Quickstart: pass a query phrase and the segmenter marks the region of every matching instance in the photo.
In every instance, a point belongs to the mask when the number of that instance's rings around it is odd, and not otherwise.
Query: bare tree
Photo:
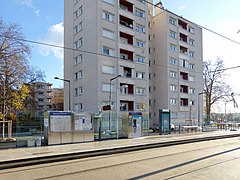
[[[29,69],[27,73],[25,81],[26,81],[26,83],[41,82],[45,82],[45,80],[46,76],[44,71],[35,66],[31,66],[30,68],[29,66]]]
[[[14,98],[21,96],[16,96],[16,92],[21,93],[22,87],[25,93],[27,93],[26,87],[22,86],[25,81],[29,68],[28,62],[27,58],[30,56],[31,52],[30,47],[21,40],[25,38],[21,32],[21,27],[15,24],[5,24],[0,17],[0,97],[0,101],[1,111],[3,123],[2,133],[2,137],[4,140],[4,134],[5,122],[9,113],[12,109],[16,109],[21,107],[21,100],[17,104],[13,102]],[[24,95],[20,99],[26,96]]]
[[[206,105],[205,109],[206,115],[206,120],[204,121],[209,122],[210,120],[210,116],[212,107],[216,102],[221,101],[227,101],[232,100],[232,90],[230,86],[226,84],[225,80],[226,74],[225,74],[223,61],[219,58],[217,58],[215,62],[211,61],[208,61],[204,62],[203,66],[204,72],[203,70],[204,82],[204,88],[203,90],[206,97]]]

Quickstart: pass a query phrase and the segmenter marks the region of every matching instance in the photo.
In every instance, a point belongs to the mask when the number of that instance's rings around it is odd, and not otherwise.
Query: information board
[[[71,121],[72,117],[72,113],[70,112],[50,112],[50,126],[51,124],[50,129],[51,127],[50,131],[55,132],[67,132],[72,130],[72,123]]]
[[[92,119],[91,115],[89,115],[85,114],[87,115],[75,116],[75,131],[87,131],[92,130]]]

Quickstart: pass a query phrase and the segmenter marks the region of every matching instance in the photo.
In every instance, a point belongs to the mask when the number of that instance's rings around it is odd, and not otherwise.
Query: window
[[[103,65],[102,68],[102,72],[108,74],[114,74],[114,67],[110,66]]]
[[[178,104],[178,100],[174,98],[170,98],[170,105],[177,105]]]
[[[175,92],[177,91],[177,85],[172,85],[171,83],[170,87],[170,91]]]
[[[173,64],[173,65],[177,64],[177,59],[170,57],[169,60],[169,64]]]
[[[189,69],[194,69],[194,64],[189,63]]]
[[[175,78],[177,77],[177,72],[173,71],[170,71],[170,77]]]
[[[193,88],[189,88],[189,92],[190,94],[194,94],[195,93],[195,89]]]
[[[75,41],[74,44],[74,48],[77,49],[79,45],[78,46],[78,41]]]
[[[189,39],[189,44],[193,46],[194,44],[194,40],[193,39]]]
[[[83,76],[83,70],[76,72],[75,75],[75,80],[81,79]]]
[[[78,103],[74,104],[74,110],[77,112],[82,112],[83,110],[83,104],[81,103]]]
[[[114,5],[115,4],[115,0],[103,0],[104,2]]]
[[[193,76],[189,76],[189,81],[193,82],[195,79],[195,77]]]
[[[83,58],[83,54],[81,54],[77,56],[74,58],[74,65],[76,65],[82,62]]]
[[[137,32],[144,33],[145,33],[145,27],[141,25],[137,24],[136,25],[135,29]]]
[[[145,88],[136,88],[136,95],[144,95],[145,93]]]
[[[75,49],[77,49],[81,47],[82,47],[83,43],[83,38],[81,38],[77,41],[75,41],[74,46]]]
[[[136,40],[136,46],[142,48],[144,47],[144,42],[140,41],[141,40]]]
[[[74,19],[76,19],[80,16],[81,16],[83,12],[83,8],[82,5],[79,9],[74,12]]]
[[[83,27],[82,26],[83,23],[81,22],[76,26],[74,28],[74,33],[75,35],[81,31]]]
[[[37,100],[42,102],[43,100],[44,99],[40,98]]]
[[[176,25],[176,19],[175,19],[171,17],[169,19],[169,23],[173,25]]]
[[[145,59],[144,57],[140,56],[137,55],[136,57],[136,61],[139,62],[144,63]]]
[[[189,67],[188,62],[188,61],[184,59],[180,59],[180,66],[186,68],[188,68]]]
[[[173,44],[170,44],[170,48],[169,46],[170,50],[171,51],[175,52],[177,50],[177,46]]]
[[[38,92],[39,95],[44,95],[44,92]]]
[[[106,55],[113,56],[114,54],[114,50],[110,48],[106,47],[103,47],[102,51],[103,49],[103,54]]]
[[[77,19],[79,15],[79,11],[77,9],[74,13],[74,19]]]
[[[189,57],[195,58],[194,57],[194,52],[193,51],[189,51]]]
[[[144,79],[145,75],[145,73],[143,72],[136,72],[136,78],[140,79]]]
[[[79,16],[82,15],[83,11],[83,7],[81,6],[79,9]]]
[[[113,22],[114,20],[114,15],[108,12],[104,11],[102,13],[102,18],[108,21]]]
[[[74,94],[75,96],[79,96],[83,94],[83,87],[79,87],[74,89]]]
[[[115,39],[114,32],[111,31],[106,29],[103,29],[102,31],[102,35],[107,38],[114,39]]]
[[[193,27],[189,27],[188,30],[190,33],[194,34],[194,30],[195,31]]]
[[[175,32],[171,30],[170,31],[170,37],[175,38],[176,38],[176,32]]]
[[[136,16],[143,18],[145,17],[145,12],[141,10],[136,8],[135,13]]]
[[[37,88],[40,89],[44,89],[46,87],[43,85],[37,85]]]
[[[74,34],[77,34],[79,32],[78,27],[78,25],[74,27]]]

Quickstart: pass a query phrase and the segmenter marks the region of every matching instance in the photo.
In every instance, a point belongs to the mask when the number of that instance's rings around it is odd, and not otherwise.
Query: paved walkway
[[[133,139],[128,139],[110,140],[90,142],[86,143],[70,144],[62,145],[46,146],[38,147],[20,148],[8,149],[0,150],[0,163],[5,161],[9,161],[21,159],[34,158],[50,156],[57,155],[73,153],[82,152],[89,152],[99,150],[118,148],[135,146],[147,144],[152,144],[161,142],[165,142],[190,139],[216,136],[236,134],[240,136],[240,132],[235,131],[216,131],[218,132],[196,133],[179,134],[163,135],[147,136],[139,138]]]

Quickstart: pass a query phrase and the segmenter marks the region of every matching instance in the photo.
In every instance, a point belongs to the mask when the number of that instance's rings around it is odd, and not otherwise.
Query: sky
[[[0,0],[0,16],[4,21],[6,23],[16,23],[20,25],[23,33],[28,40],[43,42],[63,46],[63,34],[64,28],[63,19],[64,15],[63,4],[63,0]],[[240,43],[240,33],[236,33],[240,30],[240,13],[239,9],[240,5],[240,0],[210,0],[162,0],[164,8],[193,22],[230,38]],[[29,44],[32,48],[32,55],[29,61],[30,65],[39,67],[41,70],[45,71],[47,82],[53,83],[53,87],[63,87],[62,81],[54,80],[54,76],[63,77],[63,53],[62,49],[36,45],[34,44]],[[225,67],[240,66],[240,45],[232,42],[203,29],[203,60],[214,60],[218,57],[224,60]],[[240,87],[238,77],[240,69],[236,69],[227,71],[228,75],[226,81],[232,88],[234,93],[240,94]],[[232,112],[240,112],[240,109],[227,108]],[[239,106],[240,106],[240,98],[237,98]],[[230,103],[226,106],[233,106]]]

